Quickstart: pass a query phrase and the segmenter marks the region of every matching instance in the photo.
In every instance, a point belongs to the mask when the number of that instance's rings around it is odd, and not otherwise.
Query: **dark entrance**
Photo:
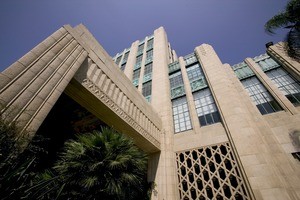
[[[64,93],[62,94],[38,130],[36,134],[38,136],[43,136],[44,140],[42,143],[42,147],[44,148],[47,153],[42,159],[41,164],[45,167],[50,167],[57,158],[57,154],[59,153],[63,146],[65,141],[75,138],[76,134],[81,134],[95,130],[99,130],[103,126],[108,126],[103,122],[101,121],[88,111]]]

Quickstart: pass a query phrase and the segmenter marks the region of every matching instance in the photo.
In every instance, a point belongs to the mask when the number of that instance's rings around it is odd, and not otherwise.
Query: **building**
[[[0,74],[0,101],[4,105],[1,112],[11,119],[20,121],[23,130],[29,130],[33,134],[39,131],[58,102],[62,102],[62,96],[67,96],[70,101],[76,102],[92,114],[92,118],[82,122],[93,124],[97,119],[131,137],[137,145],[149,154],[148,180],[154,182],[153,186],[152,199],[166,200],[183,199],[300,199],[300,162],[299,158],[300,146],[300,86],[299,82],[300,64],[286,56],[281,43],[268,46],[266,54],[252,58],[248,58],[238,64],[231,66],[222,63],[211,46],[206,43],[196,47],[192,53],[183,57],[178,57],[168,41],[165,30],[161,27],[154,31],[154,34],[132,43],[131,47],[118,54],[112,59],[84,26],[80,25],[73,28],[67,25],[54,33],[32,50]]]

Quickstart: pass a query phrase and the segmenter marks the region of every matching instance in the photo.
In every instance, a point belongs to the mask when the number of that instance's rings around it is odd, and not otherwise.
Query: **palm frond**
[[[299,62],[300,62],[300,29],[294,28],[292,29],[291,29],[287,36],[287,40],[286,38],[287,44],[286,49],[289,56],[293,58]]]
[[[264,27],[266,32],[272,34],[274,34],[274,30],[280,28],[288,26],[291,22],[290,23],[289,14],[288,16],[287,12],[282,12],[274,16],[269,20],[266,23]]]

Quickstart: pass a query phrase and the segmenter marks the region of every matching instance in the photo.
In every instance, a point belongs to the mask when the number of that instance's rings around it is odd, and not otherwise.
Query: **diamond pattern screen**
[[[177,164],[178,186],[181,200],[199,199],[201,200],[208,199],[226,200],[233,199],[250,199],[249,195],[243,180],[238,166],[231,151],[229,143],[224,143],[215,145],[204,147],[183,152],[176,152],[176,158]]]

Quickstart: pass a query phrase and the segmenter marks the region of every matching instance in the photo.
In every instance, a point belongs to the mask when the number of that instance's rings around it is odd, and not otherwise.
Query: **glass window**
[[[172,88],[174,88],[178,86],[183,85],[183,81],[181,71],[180,71],[178,72],[177,72],[169,76],[170,82],[171,89]]]
[[[144,75],[147,75],[152,73],[152,65],[154,64],[151,63],[147,65],[146,65],[144,69]]]
[[[143,52],[144,47],[144,43],[138,46],[138,52]]]
[[[193,53],[192,53],[188,55],[184,57],[184,58],[186,65],[187,66],[196,62],[197,62],[197,59],[195,54]]]
[[[281,91],[291,102],[292,103],[296,106],[300,105],[300,85],[299,81],[290,74],[284,69],[281,67],[279,63],[278,63],[269,56],[266,54],[261,55],[262,59],[256,61],[261,68],[272,81]]]
[[[142,59],[142,56],[144,55],[140,55],[136,57],[136,63],[141,63]]]
[[[120,69],[123,71],[125,70],[126,63],[125,63],[121,65]]]
[[[199,64],[194,64],[196,65],[192,65],[192,66],[187,68],[187,74],[190,82],[192,82],[194,80],[199,79],[199,78],[204,76],[200,68]]]
[[[276,62],[270,57],[268,57],[262,60],[258,61],[257,62],[259,66],[260,66],[263,71],[265,71],[275,68],[279,67],[280,65]]]
[[[183,97],[177,98],[173,100],[172,101],[173,119],[174,121],[175,133],[192,129],[189,111],[187,101],[185,96]]]
[[[281,67],[266,72],[266,74],[272,81],[281,91],[295,106],[300,105],[300,86],[299,82],[286,71]]]
[[[116,60],[115,64],[116,63],[118,66],[121,60],[122,56],[119,56]]]
[[[153,55],[153,49],[152,49],[148,51],[147,50],[146,58],[148,59],[152,59]]]
[[[133,74],[133,80],[138,79],[140,75],[140,69],[138,69],[134,71]]]
[[[282,110],[280,106],[271,95],[258,79],[254,76],[243,80],[241,80],[241,82],[248,93],[253,102],[254,102],[262,115],[275,112]]]
[[[123,62],[127,62],[129,54],[129,51],[125,53],[123,60]]]
[[[146,97],[150,95],[151,95],[152,89],[152,82],[150,81],[145,83],[144,83],[142,87],[142,93],[144,97]]]
[[[204,126],[216,123],[221,121],[218,110],[212,95],[208,87],[205,89],[201,90],[194,93],[193,94],[196,110],[199,120],[201,126]]]
[[[148,40],[147,44],[147,48],[148,50],[154,47],[153,46],[154,39],[153,38],[149,40]]]
[[[255,75],[253,71],[250,68],[245,62],[241,62],[241,63],[234,65],[232,67],[237,77],[241,80]]]

